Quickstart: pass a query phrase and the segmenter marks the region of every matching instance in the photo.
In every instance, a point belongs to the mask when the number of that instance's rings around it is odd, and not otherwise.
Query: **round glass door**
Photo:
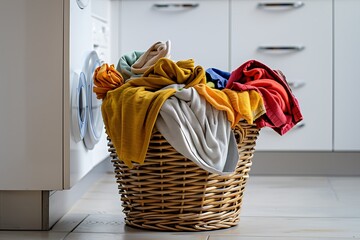
[[[86,75],[87,97],[88,109],[89,107],[88,116],[88,129],[87,133],[84,138],[84,143],[88,149],[93,149],[95,145],[99,142],[101,136],[104,129],[104,126],[101,111],[101,107],[102,101],[96,98],[96,94],[93,91],[93,75],[95,70],[101,63],[96,52],[92,51],[88,56],[85,62],[84,71]]]
[[[82,71],[80,74],[74,73],[73,82],[71,101],[72,108],[72,129],[74,140],[77,142],[81,141],[84,137],[86,133],[87,127],[88,110],[87,103],[86,84],[85,75]]]

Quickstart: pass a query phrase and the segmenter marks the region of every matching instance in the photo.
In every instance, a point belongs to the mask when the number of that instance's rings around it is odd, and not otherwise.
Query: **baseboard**
[[[258,151],[254,153],[253,164],[251,170],[251,174],[256,175],[299,175],[344,176],[360,176],[360,152],[272,152]]]
[[[42,226],[42,195],[41,191],[0,191],[0,230],[41,230]]]
[[[49,218],[47,223],[43,224],[44,228],[41,230],[47,230],[51,228],[60,218],[64,216],[79,199],[106,173],[113,170],[112,169],[111,161],[108,158],[100,163],[95,167],[89,173],[70,189],[61,191],[55,191],[50,195],[49,200],[49,209],[48,207],[49,213],[47,214]]]
[[[61,217],[65,215],[78,200],[106,173],[114,171],[110,161],[107,159],[100,163],[79,182],[69,190],[59,191],[0,191],[0,230],[49,230]],[[297,175],[336,176],[360,176],[360,152],[272,152],[256,151],[253,159],[250,175]]]
[[[100,163],[75,185],[70,190],[56,191],[43,191],[39,190],[29,191],[0,191],[0,230],[49,230],[60,218],[64,216],[79,199],[105,174],[113,170],[110,159],[106,159]]]

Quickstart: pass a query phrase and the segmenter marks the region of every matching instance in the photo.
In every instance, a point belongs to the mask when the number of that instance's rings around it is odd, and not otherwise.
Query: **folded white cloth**
[[[169,143],[181,154],[195,163],[200,167],[212,173],[222,175],[226,175],[234,172],[239,159],[239,155],[235,138],[229,122],[226,117],[226,113],[213,108],[204,98],[200,96],[194,88],[182,89],[183,85],[171,86],[179,90],[173,96],[166,100],[161,109],[156,122],[156,127]]]
[[[135,74],[142,74],[152,66],[161,58],[165,57],[166,58],[170,58],[171,43],[170,40],[169,40],[164,43],[162,42],[157,42],[152,45],[145,53],[140,56],[137,60],[131,67],[131,71]]]

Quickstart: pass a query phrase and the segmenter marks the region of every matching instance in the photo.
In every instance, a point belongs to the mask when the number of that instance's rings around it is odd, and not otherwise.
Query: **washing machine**
[[[95,93],[93,93],[93,74],[95,69],[102,64],[102,61],[93,49],[92,34],[91,0],[70,0],[70,39],[69,43],[70,79],[71,128],[70,141],[70,186],[72,186],[87,174],[94,167],[109,156],[105,131],[101,113],[101,101],[97,99]]]

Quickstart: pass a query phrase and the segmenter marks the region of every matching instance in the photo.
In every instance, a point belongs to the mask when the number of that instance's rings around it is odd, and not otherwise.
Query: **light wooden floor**
[[[187,233],[155,232],[136,229],[124,225],[117,188],[113,174],[106,174],[51,230],[47,232],[28,232],[6,231],[0,232],[0,240],[40,240],[45,239],[64,240],[190,240],[268,240],[279,239],[283,240],[346,239],[360,239],[360,177],[295,177],[273,176],[251,176],[246,188],[243,206],[239,225],[230,229],[195,233]]]

